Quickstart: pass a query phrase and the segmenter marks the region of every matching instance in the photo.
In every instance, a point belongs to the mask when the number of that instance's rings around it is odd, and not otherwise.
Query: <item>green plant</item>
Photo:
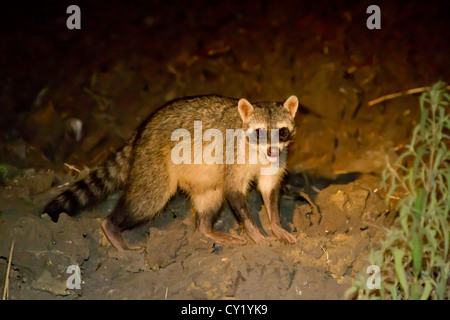
[[[387,200],[398,214],[397,222],[388,230],[380,248],[372,251],[369,257],[369,264],[380,266],[380,289],[368,289],[366,285],[367,275],[358,277],[353,285],[347,292],[347,296],[362,299],[450,299],[450,290],[448,286],[450,263],[449,259],[450,161],[450,115],[449,111],[450,95],[445,90],[445,84],[439,81],[428,91],[423,93],[420,98],[421,115],[419,124],[414,128],[411,143],[405,146],[405,150],[392,165],[388,162],[383,174],[383,186],[387,192]],[[396,198],[398,203],[392,203]]]
[[[0,174],[4,180],[6,177],[6,173],[7,175],[8,170],[6,166],[7,165],[0,164]]]

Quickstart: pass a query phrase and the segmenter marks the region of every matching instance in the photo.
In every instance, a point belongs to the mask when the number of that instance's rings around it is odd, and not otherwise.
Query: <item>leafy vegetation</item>
[[[449,259],[450,161],[450,114],[449,109],[450,97],[443,82],[438,82],[428,91],[423,93],[420,98],[420,106],[421,112],[420,121],[414,129],[410,144],[404,147],[404,151],[392,165],[388,162],[383,175],[383,186],[387,192],[387,200],[398,214],[397,222],[388,231],[378,250],[372,250],[369,259],[369,264],[380,266],[380,289],[368,289],[366,282],[368,275],[361,275],[347,292],[347,296],[362,299],[450,299],[450,290],[448,285],[450,263]]]

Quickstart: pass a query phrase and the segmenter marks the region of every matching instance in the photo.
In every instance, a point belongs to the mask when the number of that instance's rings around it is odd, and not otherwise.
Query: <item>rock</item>
[[[334,203],[340,210],[342,210],[344,209],[344,205],[348,202],[348,195],[343,192],[342,190],[338,190],[336,193],[331,195],[330,198],[330,202]]]
[[[63,277],[56,278],[52,276],[48,270],[44,269],[41,274],[37,279],[32,282],[31,287],[36,290],[47,291],[55,295],[66,296],[70,294],[69,290],[67,290],[67,286],[66,281]]]
[[[391,218],[383,217],[387,210],[384,199],[372,190],[378,188],[379,180],[374,177],[364,177],[344,185],[331,185],[320,191],[315,200],[315,203],[319,209],[320,215],[310,213],[303,207],[297,207],[294,217],[295,226],[310,236],[325,235],[334,235],[357,232],[361,232],[371,222],[376,221],[383,224],[388,225],[393,222]]]

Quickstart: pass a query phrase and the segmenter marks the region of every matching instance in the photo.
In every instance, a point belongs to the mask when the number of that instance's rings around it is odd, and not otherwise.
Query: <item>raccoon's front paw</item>
[[[295,244],[298,242],[297,238],[281,227],[282,226],[277,225],[273,225],[272,227],[272,231],[276,238],[277,238],[281,241],[288,244]]]
[[[257,244],[259,245],[262,244],[266,244],[270,245],[272,240],[275,240],[271,237],[266,236],[259,232],[257,233],[249,234],[250,238]]]
[[[205,233],[206,236],[214,240],[216,244],[224,245],[241,246],[245,245],[246,241],[245,239],[240,237],[236,235],[233,235],[226,233],[218,231],[213,231],[215,232],[211,232]]]

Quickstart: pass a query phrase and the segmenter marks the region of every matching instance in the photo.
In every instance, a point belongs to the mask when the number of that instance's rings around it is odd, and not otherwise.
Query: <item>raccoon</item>
[[[267,242],[275,238],[292,245],[298,240],[281,226],[278,204],[280,184],[286,169],[287,145],[293,140],[296,130],[294,118],[298,108],[298,98],[292,95],[284,102],[263,102],[251,103],[245,99],[240,100],[214,95],[182,98],[168,102],[144,121],[123,147],[84,179],[78,181],[47,204],[43,212],[49,215],[55,223],[63,211],[72,217],[81,210],[89,208],[119,190],[124,191],[112,213],[102,220],[101,226],[105,235],[113,246],[119,250],[139,249],[128,245],[121,235],[121,232],[151,219],[161,212],[169,200],[179,189],[188,194],[196,216],[197,229],[202,233],[219,244],[244,245],[246,241],[243,237],[218,231],[213,228],[223,204],[227,202],[250,238],[257,244]],[[266,143],[256,143],[249,134],[244,137],[245,156],[239,160],[238,146],[224,147],[218,136],[210,139],[211,143],[202,143],[201,151],[209,152],[215,157],[227,154],[227,161],[206,162],[189,152],[199,144],[195,125],[201,120],[201,134],[213,131],[226,137],[230,129],[241,129],[246,132],[255,133],[257,142],[261,140]],[[262,232],[252,218],[245,198],[252,183],[256,184],[262,196],[269,219],[273,236],[269,237]],[[182,149],[181,155],[188,160],[181,163],[173,160],[176,148]],[[278,164],[278,170],[272,174],[261,174],[262,169]],[[191,141],[173,137],[176,130],[182,130]],[[250,150],[256,150],[259,160],[250,162]],[[278,139],[272,138],[273,134],[273,132],[278,133]]]

